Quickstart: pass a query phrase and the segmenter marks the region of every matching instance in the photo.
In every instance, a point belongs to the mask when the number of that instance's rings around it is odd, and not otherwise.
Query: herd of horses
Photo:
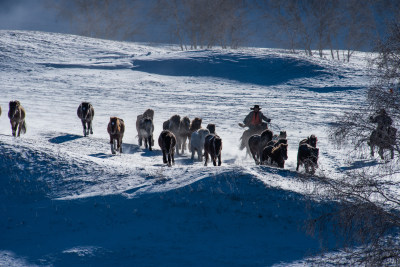
[[[199,161],[205,160],[204,166],[207,166],[210,156],[214,166],[221,166],[222,139],[217,135],[215,124],[208,124],[206,128],[202,128],[202,118],[194,118],[192,121],[186,116],[182,118],[178,115],[173,115],[171,118],[163,123],[163,131],[159,134],[158,143],[163,153],[163,163],[171,166],[175,163],[174,154],[184,153],[187,146],[191,154],[191,158],[193,161],[197,151]],[[288,157],[287,154],[288,148],[287,135],[285,131],[281,131],[279,135],[275,135],[267,126],[263,129],[259,129],[256,131],[246,130],[243,134],[241,138],[242,143],[240,149],[247,148],[247,153],[251,155],[257,165],[269,164],[284,168],[284,164]],[[300,166],[304,166],[306,173],[314,174],[315,170],[318,166],[319,149],[317,147],[317,138],[314,134],[299,142],[296,171],[298,171]],[[136,128],[138,135],[138,145],[142,146],[144,141],[145,148],[151,151],[154,144],[154,110],[148,108],[144,113],[137,116],[136,124]],[[111,116],[107,128],[110,137],[111,153],[116,155],[116,152],[122,153],[122,142],[125,130],[125,124],[123,119]],[[10,101],[8,116],[10,120],[12,131],[14,137],[18,136],[22,133],[26,133],[25,111],[19,101]],[[77,115],[82,123],[84,137],[93,134],[92,123],[95,114],[93,106],[88,102],[82,102],[77,109]],[[381,142],[376,131],[372,131],[368,144],[371,148],[371,155],[374,156],[374,146],[378,146],[380,155],[383,159],[383,149],[389,149],[393,158],[394,143],[390,142]]]

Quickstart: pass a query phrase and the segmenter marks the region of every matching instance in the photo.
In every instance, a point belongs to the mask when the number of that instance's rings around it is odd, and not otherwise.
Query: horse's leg
[[[195,149],[191,149],[192,156],[191,157],[192,161],[194,159],[195,151]]]
[[[179,150],[181,145],[181,141],[180,137],[177,137],[176,149],[174,150],[176,150],[176,154],[180,155],[179,154]]]
[[[315,173],[315,165],[313,162],[311,165],[311,174],[314,175]]]
[[[200,161],[201,163],[202,159],[202,149],[198,149],[197,153],[198,151],[198,161]]]
[[[185,135],[182,139],[182,153],[180,154],[184,154],[184,153],[186,146],[186,137]]]
[[[217,165],[216,161],[217,159],[216,155],[212,155],[213,163],[214,166],[218,166]]]
[[[259,165],[259,163],[256,157],[256,153],[252,151],[251,150],[251,154],[254,160],[255,160],[255,164],[258,165]]]
[[[218,156],[218,166],[221,166],[222,163],[221,158],[221,151]]]
[[[383,161],[384,158],[383,152],[384,154],[384,152],[382,147],[379,147],[379,149],[378,153]]]
[[[152,137],[151,134],[148,138],[149,150],[152,151]]]
[[[86,138],[86,124],[84,120],[81,120],[83,128],[83,134]]]
[[[20,137],[20,134],[22,126],[20,122],[18,123],[17,124],[18,133],[17,136]]]
[[[166,153],[165,149],[162,149],[163,157],[163,162],[164,164],[168,162],[167,161]]]
[[[174,151],[172,149],[171,154],[171,156],[172,164],[175,165],[174,155]]]
[[[142,145],[142,136],[140,135],[138,135],[138,144],[140,148]]]
[[[279,167],[284,168],[285,162],[286,161],[282,160],[283,161],[278,164]]]
[[[205,162],[204,166],[208,166],[207,165],[209,159],[209,155],[207,151],[204,151]]]
[[[149,148],[148,147],[148,140],[145,136],[144,139],[145,149]]]
[[[394,149],[392,145],[391,150],[391,159],[394,159]]]
[[[111,150],[112,154],[116,154],[115,149],[115,145],[114,140],[111,136],[110,139]]]
[[[371,154],[372,157],[374,157],[374,146],[372,142],[370,142]]]
[[[171,153],[168,153],[167,157],[168,155],[168,166],[171,167],[172,166],[171,161],[172,161],[171,158]]]
[[[16,123],[15,122],[11,122],[12,134],[15,138],[16,135]]]
[[[122,149],[122,137],[120,137],[117,139],[118,143],[119,152],[122,153],[123,152]]]
[[[92,124],[92,120],[91,119],[88,123],[90,131],[90,134],[93,134]]]

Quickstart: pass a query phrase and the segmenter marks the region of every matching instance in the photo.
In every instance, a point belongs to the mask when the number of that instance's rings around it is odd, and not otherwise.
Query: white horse
[[[198,161],[202,161],[202,152],[204,148],[205,138],[210,133],[208,129],[200,129],[192,133],[191,138],[191,150],[192,154],[191,159],[194,159],[195,150],[198,154]]]

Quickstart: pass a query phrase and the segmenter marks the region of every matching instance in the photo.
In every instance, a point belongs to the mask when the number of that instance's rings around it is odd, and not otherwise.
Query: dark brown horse
[[[110,117],[110,121],[108,125],[107,130],[110,136],[110,138],[111,150],[112,154],[116,154],[116,150],[122,153],[122,141],[125,129],[125,125],[123,120],[119,118],[115,117]]]
[[[240,139],[241,143],[240,144],[239,150],[243,150],[245,147],[246,149],[247,154],[251,155],[250,147],[248,145],[249,138],[254,135],[259,135],[266,130],[268,130],[268,126],[267,123],[262,123],[259,127],[251,128],[245,130],[242,135]],[[245,126],[241,124],[238,125],[244,128]]]
[[[169,164],[167,165],[171,167],[174,162],[174,157],[176,142],[176,138],[174,134],[171,131],[167,130],[163,130],[160,135],[158,139],[158,143],[162,151],[163,155],[163,162]],[[168,156],[168,161],[167,159]]]
[[[85,137],[90,135],[89,134],[93,134],[92,123],[92,121],[94,117],[94,109],[92,105],[88,102],[82,102],[79,106],[77,110],[77,115],[81,120],[83,128],[83,133]]]
[[[315,172],[315,168],[319,167],[318,166],[318,163],[319,149],[312,146],[308,144],[300,144],[299,147],[297,159],[297,166],[296,171],[298,171],[300,166],[304,165],[306,173],[309,173],[314,174]],[[311,167],[311,172],[310,170]]]
[[[221,166],[221,160],[222,142],[221,138],[217,135],[213,134],[210,134],[206,136],[204,146],[205,165],[206,167],[209,159],[209,154],[213,163],[213,165],[216,166],[216,162],[218,158],[218,166]]]
[[[179,133],[180,127],[181,118],[180,115],[176,115],[178,114],[174,115],[169,119],[170,120],[164,122],[163,125],[163,129],[171,131],[174,135],[176,140],[176,153],[179,154],[179,149],[181,145],[181,141]]]
[[[9,104],[9,109],[8,116],[10,120],[12,130],[12,134],[15,138],[16,134],[19,138],[21,131],[23,134],[26,133],[25,112],[24,108],[21,105],[19,101],[10,101]],[[17,131],[18,129],[18,134],[16,133]]]
[[[251,154],[257,165],[260,164],[261,155],[263,150],[272,139],[273,137],[273,132],[270,130],[265,130],[259,135],[254,135],[249,138],[248,142],[248,146]]]
[[[383,154],[385,149],[387,149],[391,151],[391,159],[395,158],[394,157],[394,148],[396,145],[396,139],[397,129],[391,126],[381,129],[372,131],[369,141],[367,142],[370,147],[371,151],[371,156],[374,156],[374,149],[376,145],[379,148],[378,153],[380,155],[381,159],[385,159],[384,158]]]
[[[288,159],[287,153],[288,145],[286,144],[280,144],[280,145],[276,147],[268,146],[263,150],[262,154],[261,159],[263,163],[268,163],[269,160],[271,164],[272,164],[276,163],[280,168],[284,168],[284,163],[286,162],[284,161]]]

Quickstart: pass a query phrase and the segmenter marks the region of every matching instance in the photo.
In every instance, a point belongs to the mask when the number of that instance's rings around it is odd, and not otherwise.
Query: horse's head
[[[190,128],[191,131],[195,131],[201,128],[202,119],[197,117],[193,119],[191,123]]]
[[[261,139],[264,140],[262,141],[266,143],[272,140],[273,138],[273,133],[272,131],[267,129],[268,130],[264,130],[261,134]]]
[[[16,100],[14,101],[10,101],[9,104],[9,116],[12,117],[18,112],[20,106],[20,102]]]
[[[189,130],[190,126],[190,120],[186,115],[180,122],[180,128],[185,130]]]
[[[308,139],[309,142],[308,143],[315,148],[317,146],[317,142],[318,140],[316,136],[315,135],[311,135]]]
[[[215,124],[208,124],[206,128],[208,129],[211,134],[215,134],[215,130],[216,128]]]
[[[115,134],[119,132],[120,126],[119,119],[116,117],[110,117],[110,121],[109,123],[111,131],[111,134]]]
[[[91,106],[91,104],[87,102],[82,102],[81,106],[82,116],[83,119],[87,119],[88,116],[90,112]]]
[[[170,128],[170,121],[168,120],[164,122],[163,125],[163,130],[169,130]]]
[[[280,150],[281,157],[285,160],[289,159],[288,158],[288,153],[287,155],[288,148],[288,144],[280,144],[277,149],[281,149]]]
[[[154,110],[150,109],[148,109],[143,113],[143,117],[150,117],[152,120],[154,117]]]
[[[286,139],[287,138],[287,134],[286,131],[280,131],[279,138],[280,139]]]

